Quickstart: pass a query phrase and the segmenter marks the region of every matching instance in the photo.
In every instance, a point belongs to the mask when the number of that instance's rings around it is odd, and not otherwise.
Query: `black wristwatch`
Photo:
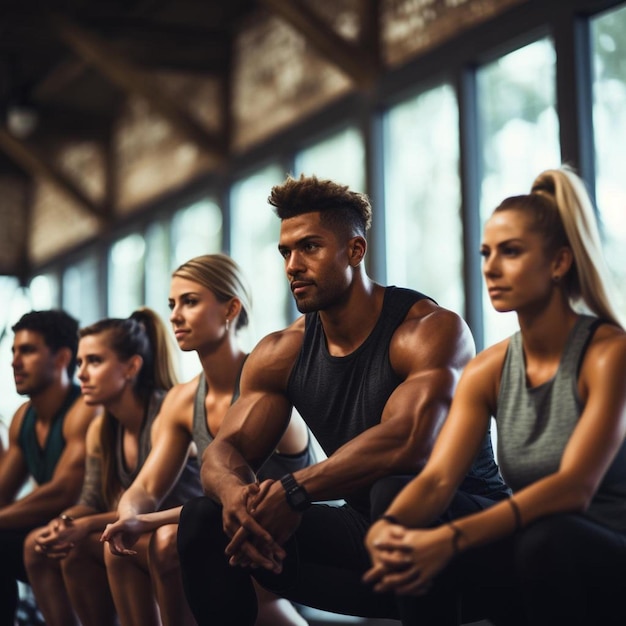
[[[297,483],[297,482],[292,474],[287,474],[280,479],[280,481],[286,493],[286,498],[287,502],[292,509],[298,512],[303,512],[311,505],[311,501],[307,492],[303,486]]]

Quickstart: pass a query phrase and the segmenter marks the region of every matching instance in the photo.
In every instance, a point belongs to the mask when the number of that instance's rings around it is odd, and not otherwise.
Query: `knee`
[[[377,480],[373,485],[370,491],[370,507],[371,519],[374,520],[384,513],[395,497],[415,476],[413,475],[390,475]]]
[[[157,529],[152,535],[149,546],[149,555],[150,569],[159,575],[162,576],[178,568],[179,562],[177,547],[177,539],[178,525],[174,524],[168,524]]]
[[[197,550],[199,541],[206,541],[212,538],[216,532],[222,532],[222,520],[221,509],[214,501],[207,497],[199,497],[190,500],[183,506],[180,517],[177,535],[177,548],[180,555]]]
[[[25,539],[23,553],[24,564],[29,577],[43,566],[49,558],[46,555],[36,551],[36,538],[43,529],[39,528],[30,532]]]
[[[61,568],[65,579],[77,577],[79,581],[85,570],[87,563],[92,561],[93,557],[88,549],[87,550],[86,540],[82,540],[77,542],[67,554],[60,562]]]

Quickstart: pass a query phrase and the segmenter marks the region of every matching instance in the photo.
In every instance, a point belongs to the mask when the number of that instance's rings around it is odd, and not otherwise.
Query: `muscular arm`
[[[264,338],[251,353],[244,366],[240,386],[240,397],[229,409],[214,440],[208,447],[203,456],[201,476],[205,493],[223,505],[235,488],[254,482],[255,472],[276,447],[288,427],[292,407],[285,394],[287,380],[300,346],[301,334],[296,323],[293,327],[280,333],[274,333]]]
[[[21,487],[25,484],[28,477],[28,470],[21,447],[18,444],[18,437],[22,422],[29,403],[24,403],[16,412],[9,427],[8,446],[0,459],[0,513],[15,500]]]
[[[66,443],[51,480],[46,483],[37,486],[26,496],[7,505],[0,510],[0,528],[9,528],[33,526],[45,523],[67,507],[75,503],[80,491],[84,475],[85,459],[85,444],[87,428],[98,410],[87,406],[80,397],[72,406],[65,419],[63,433]],[[25,468],[25,463],[17,441],[20,426],[12,423],[10,430],[10,443],[9,450],[2,461],[2,465],[14,459]]]
[[[396,473],[415,473],[420,471],[429,457],[437,435],[447,415],[455,388],[463,368],[474,354],[473,339],[465,323],[454,313],[437,307],[428,302],[418,304],[429,309],[426,314],[408,318],[395,333],[390,349],[390,358],[395,371],[404,379],[387,401],[379,424],[356,437],[319,464],[300,470],[296,475],[298,482],[304,486],[314,501],[339,498],[356,488],[364,486],[383,476]]]

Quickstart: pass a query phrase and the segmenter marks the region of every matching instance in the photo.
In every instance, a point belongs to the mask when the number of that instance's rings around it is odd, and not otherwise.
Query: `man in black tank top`
[[[18,408],[10,423],[7,449],[0,457],[0,574],[0,624],[13,624],[18,600],[17,580],[27,581],[22,552],[25,537],[33,529],[46,523],[76,502],[82,485],[85,461],[85,440],[87,427],[100,408],[87,407],[81,397],[79,387],[72,383],[78,343],[78,322],[62,310],[26,312],[12,328],[14,332],[12,368],[17,392],[30,399]],[[31,482],[35,484],[25,496],[19,492]]]
[[[185,592],[199,625],[253,625],[256,617],[256,600],[249,573],[263,586],[298,603],[340,613],[374,617],[399,618],[401,602],[423,603],[425,619],[435,612],[446,598],[399,598],[376,594],[360,580],[370,563],[363,541],[368,526],[386,507],[398,490],[423,467],[446,415],[459,373],[475,352],[472,337],[462,318],[415,291],[378,285],[367,276],[364,265],[371,208],[367,197],[332,182],[301,176],[274,188],[269,200],[281,220],[279,248],[298,310],[305,314],[284,330],[265,337],[251,353],[242,372],[240,399],[231,407],[217,436],[203,459],[202,476],[206,497],[190,501],[181,512],[178,541]],[[255,474],[283,434],[293,407],[303,416],[328,458],[276,481],[255,482]],[[483,449],[443,520],[485,507],[508,495],[493,458],[489,433]]]

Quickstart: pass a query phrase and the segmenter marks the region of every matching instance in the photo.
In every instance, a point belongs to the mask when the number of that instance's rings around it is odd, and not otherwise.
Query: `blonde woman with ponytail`
[[[104,414],[92,422],[87,434],[86,476],[79,501],[44,527],[31,532],[25,543],[24,556],[29,579],[47,626],[99,626],[140,624],[144,626],[161,624],[149,573],[147,540],[139,543],[134,557],[137,566],[123,583],[132,591],[133,604],[117,614],[107,579],[101,534],[107,523],[115,520],[117,503],[141,468],[151,448],[152,430],[158,428],[155,421],[167,391],[177,383],[166,328],[156,313],[143,307],[126,319],[108,318],[80,330],[77,360],[82,395],[88,405],[102,405]],[[165,506],[178,505],[201,493],[198,467],[195,459],[188,458],[177,484],[170,493]]]
[[[424,470],[392,501],[383,517],[372,525],[365,541],[373,563],[364,580],[378,592],[391,592],[411,597],[402,624],[419,624],[425,605],[438,600],[440,611],[428,624],[459,624],[457,607],[482,600],[481,615],[496,624],[579,625],[626,623],[623,595],[626,567],[626,333],[611,298],[594,211],[583,183],[570,167],[564,167],[539,174],[529,194],[507,198],[499,205],[485,225],[481,251],[486,287],[495,310],[517,312],[520,330],[511,337],[483,351],[470,362],[462,375],[447,419]],[[498,459],[503,477],[513,490],[513,496],[483,511],[454,520],[439,518],[475,455],[492,416],[498,428]]]

